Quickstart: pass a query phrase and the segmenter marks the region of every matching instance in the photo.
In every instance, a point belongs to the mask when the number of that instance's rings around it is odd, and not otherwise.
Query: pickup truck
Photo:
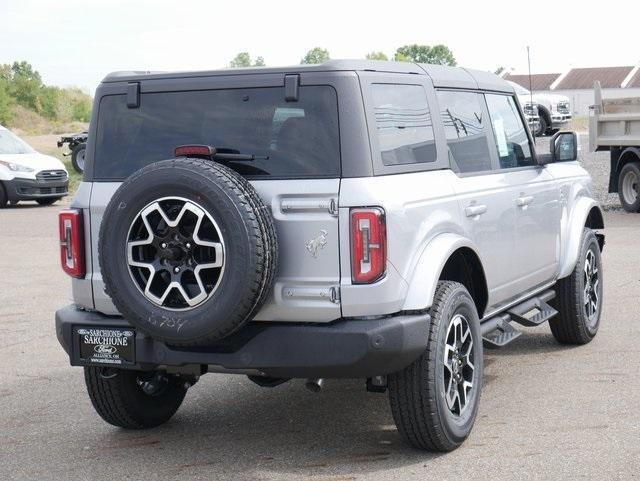
[[[590,107],[589,132],[589,147],[592,152],[601,151],[610,151],[610,174],[608,192],[613,193],[618,193],[623,208],[628,212],[636,213],[640,211],[640,197],[638,193],[640,182],[640,98],[603,99],[600,83],[596,82],[594,86],[594,96],[595,104]]]
[[[555,94],[532,93],[528,90],[515,82],[508,81],[513,87],[520,100],[526,115],[528,105],[532,103],[537,106],[537,115],[539,118],[536,128],[532,130],[535,136],[542,136],[555,133],[561,129],[566,127],[572,118],[571,110],[571,106],[569,98],[563,95]]]

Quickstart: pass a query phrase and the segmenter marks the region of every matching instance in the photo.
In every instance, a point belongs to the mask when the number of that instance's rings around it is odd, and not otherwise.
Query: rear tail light
[[[352,278],[353,284],[363,284],[375,282],[384,276],[386,267],[386,228],[384,212],[381,208],[368,208],[364,209],[351,209],[351,244]]]
[[[82,278],[85,274],[83,222],[82,212],[78,210],[66,210],[59,213],[60,252],[61,263],[63,271],[73,277]]]

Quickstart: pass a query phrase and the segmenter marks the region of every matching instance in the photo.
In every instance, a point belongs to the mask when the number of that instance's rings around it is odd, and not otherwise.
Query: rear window
[[[252,154],[267,158],[246,162],[228,162],[229,167],[248,177],[300,178],[313,177],[336,177],[340,175],[340,158],[337,96],[335,90],[328,86],[302,86],[297,102],[286,102],[284,87],[155,93],[142,93],[139,108],[128,109],[125,95],[104,96],[100,101],[96,149],[94,157],[94,179],[99,180],[121,180],[149,163],[174,157],[174,147],[187,144],[205,144],[233,153]]]

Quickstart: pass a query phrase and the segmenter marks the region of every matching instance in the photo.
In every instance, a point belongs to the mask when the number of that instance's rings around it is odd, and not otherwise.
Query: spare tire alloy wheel
[[[146,298],[159,306],[173,310],[184,310],[191,309],[203,303],[214,293],[219,284],[224,272],[224,242],[220,229],[210,213],[197,203],[181,197],[165,197],[151,203],[141,210],[135,218],[129,230],[126,254],[132,279]]]
[[[157,340],[180,346],[208,345],[233,333],[249,322],[261,307],[272,289],[277,265],[277,238],[272,215],[250,183],[226,166],[200,159],[179,158],[156,162],[141,169],[125,180],[112,197],[103,215],[98,242],[99,262],[105,289],[119,312],[136,328]]]

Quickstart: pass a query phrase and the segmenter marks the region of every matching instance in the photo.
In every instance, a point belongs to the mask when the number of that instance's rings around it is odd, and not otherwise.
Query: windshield
[[[252,178],[335,177],[340,176],[340,153],[338,123],[337,94],[330,86],[301,86],[298,101],[287,103],[283,87],[274,87],[151,93],[142,93],[139,109],[127,108],[125,95],[112,95],[103,97],[100,102],[97,138],[94,160],[94,174],[96,179],[123,179],[149,163],[174,157],[174,151],[177,146],[200,144],[214,147],[219,151],[256,157],[250,161],[228,161],[227,165],[241,174]]]
[[[30,146],[23,141],[8,130],[0,130],[0,154],[10,155],[11,154],[27,154],[35,152]]]
[[[508,81],[509,84],[513,86],[515,91],[517,95],[528,95],[530,94],[529,90],[514,82],[510,81]]]

